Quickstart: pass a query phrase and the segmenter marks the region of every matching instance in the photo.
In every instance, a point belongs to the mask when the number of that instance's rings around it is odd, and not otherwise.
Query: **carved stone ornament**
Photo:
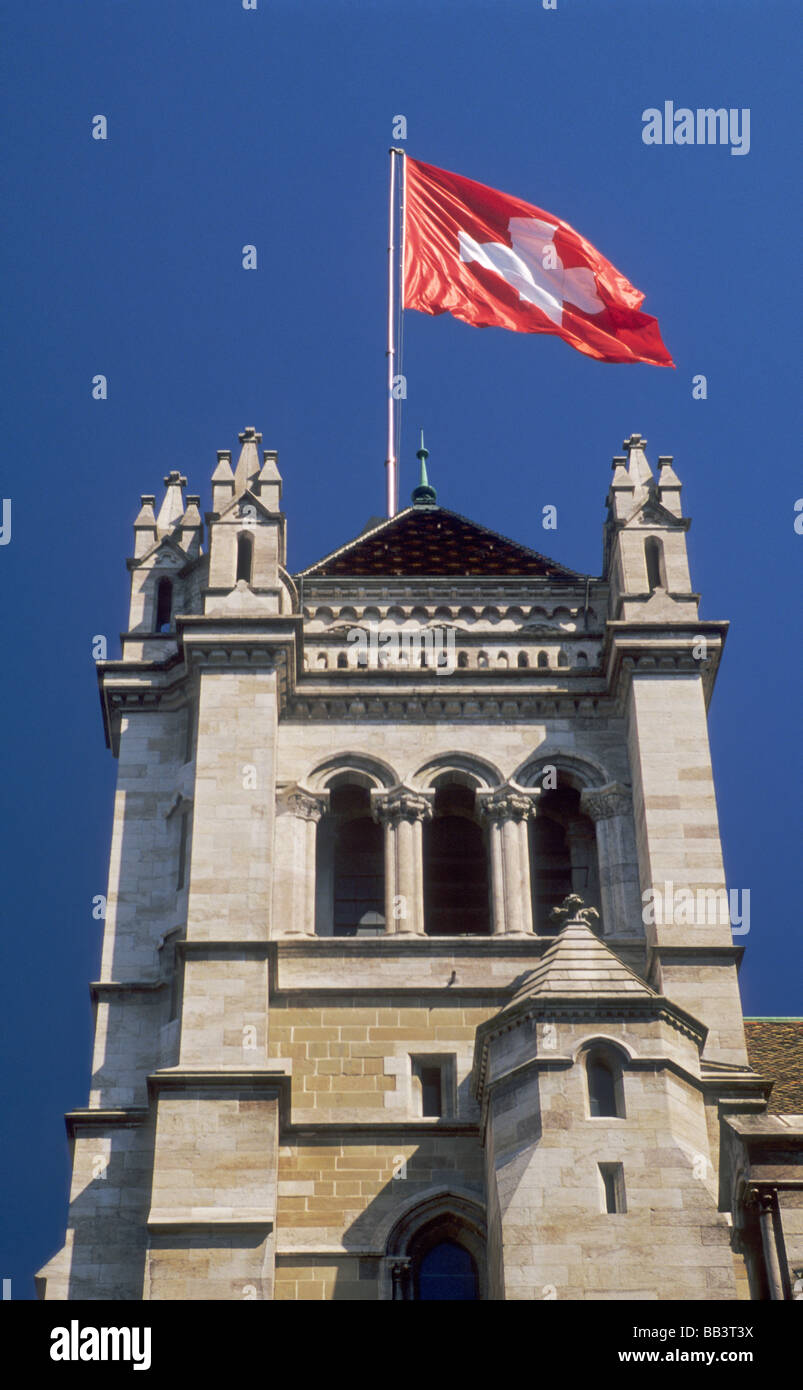
[[[581,810],[596,821],[626,814],[632,809],[632,801],[630,789],[616,781],[599,788],[587,788],[581,792]]]
[[[433,813],[432,798],[405,787],[398,787],[372,801],[372,813],[375,820],[382,823],[386,822],[397,823],[402,820],[414,821],[431,819]]]
[[[564,899],[561,904],[551,910],[549,917],[549,921],[563,926],[570,921],[581,921],[594,928],[599,921],[600,915],[597,909],[591,906],[585,906],[583,898],[577,894],[571,894]]]
[[[297,817],[306,821],[319,822],[326,808],[322,799],[300,788],[296,788],[282,797],[283,803],[287,810]]]
[[[520,822],[532,816],[535,811],[536,801],[535,797],[515,788],[505,786],[488,795],[486,799],[479,800],[479,815],[485,821],[510,820]]]

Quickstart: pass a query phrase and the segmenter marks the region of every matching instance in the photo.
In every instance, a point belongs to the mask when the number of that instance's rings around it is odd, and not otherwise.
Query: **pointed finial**
[[[424,445],[424,433],[422,428],[420,437],[422,442],[416,456],[420,461],[420,478],[419,485],[413,490],[412,497],[413,504],[419,506],[432,506],[437,504],[437,492],[429,483],[426,465],[426,461],[429,456],[429,452]]]

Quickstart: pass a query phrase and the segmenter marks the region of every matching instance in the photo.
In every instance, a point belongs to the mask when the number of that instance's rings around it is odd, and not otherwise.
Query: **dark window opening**
[[[593,822],[580,810],[580,793],[572,787],[560,786],[541,791],[535,816],[530,822],[531,876],[534,922],[537,931],[555,931],[557,924],[549,918],[552,910],[560,905],[569,894],[579,894],[587,906],[600,907],[596,838]]]
[[[348,665],[347,653],[339,653],[337,657],[337,669],[347,669]]]
[[[471,789],[454,784],[436,790],[433,818],[423,828],[424,854],[424,898],[426,933],[430,935],[486,934],[490,932],[488,865],[484,833],[474,818],[475,793]]]
[[[420,1301],[434,1301],[439,1300],[462,1301],[477,1300],[479,1296],[477,1269],[471,1254],[462,1246],[453,1241],[444,1240],[433,1246],[416,1261],[414,1282],[415,1298]]]
[[[157,592],[155,628],[156,632],[165,632],[170,630],[172,611],[172,581],[168,578],[161,578],[158,583]]]
[[[384,840],[382,827],[371,818],[368,789],[355,786],[342,786],[332,790],[330,808],[334,832],[332,851],[333,861],[333,934],[337,936],[376,934],[384,930]]]
[[[666,589],[666,580],[662,540],[655,537],[648,537],[645,542],[645,557],[647,573],[648,585],[651,592],[660,587]]]
[[[443,1114],[443,1084],[442,1070],[439,1065],[419,1062],[413,1064],[414,1075],[418,1078],[420,1084],[421,1104],[421,1114],[425,1117],[437,1117]]]
[[[184,763],[192,761],[194,753],[194,735],[195,729],[194,710],[192,705],[187,705],[185,712],[185,732],[184,755],[183,759]]]
[[[247,584],[251,584],[253,557],[253,537],[247,534],[239,534],[237,541],[237,560],[236,581],[244,580]]]
[[[614,1075],[608,1063],[602,1057],[590,1058],[587,1069],[589,1096],[589,1107],[591,1116],[602,1117],[617,1117],[616,1089]]]
[[[549,665],[548,654],[544,651],[539,651],[537,658],[537,669],[548,669]]]
[[[599,1168],[603,1191],[603,1210],[609,1214],[621,1214],[626,1212],[623,1166],[619,1163],[600,1163]]]
[[[519,668],[528,668],[529,664],[528,655],[524,652],[519,652],[517,660],[517,664]]]
[[[188,816],[187,812],[181,812],[179,822],[179,842],[177,875],[176,890],[181,891],[185,885],[188,831]]]

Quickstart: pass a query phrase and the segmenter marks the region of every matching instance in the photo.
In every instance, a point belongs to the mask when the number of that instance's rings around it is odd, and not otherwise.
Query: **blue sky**
[[[280,454],[292,569],[300,569],[356,533],[383,506],[386,167],[394,114],[407,116],[409,154],[519,196],[569,221],[644,292],[678,370],[598,364],[555,339],[473,329],[447,318],[406,315],[402,503],[414,484],[417,430],[424,426],[440,502],[580,570],[598,574],[610,458],[634,429],[648,436],[648,455],[673,454],[693,523],[688,549],[703,616],[732,620],[710,718],[728,881],[752,894],[742,989],[748,1014],[800,1014],[798,719],[800,553],[792,507],[803,490],[793,461],[799,305],[791,303],[800,220],[794,185],[795,5],[777,0],[672,2],[566,0],[546,12],[538,1],[260,0],[254,12],[235,0],[89,0],[79,6],[43,0],[3,7],[2,83],[6,130],[2,245],[6,290],[2,496],[12,498],[12,542],[0,549],[3,700],[3,1084],[8,1137],[2,1151],[3,1277],[12,1277],[14,1297],[32,1297],[32,1273],[61,1244],[69,1166],[62,1111],[86,1103],[92,1034],[87,982],[98,975],[102,924],[91,919],[91,897],[105,891],[115,765],[103,742],[90,639],[106,633],[113,656],[127,617],[127,569],[140,492],[161,492],[164,473],[178,466],[208,508],[214,456],[251,423]],[[677,106],[750,108],[752,148],[645,146],[640,113],[671,98]],[[540,529],[544,504],[558,506],[558,531]],[[92,116],[107,115],[109,139],[91,139]],[[91,399],[94,374],[108,376],[108,400]],[[258,270],[242,270],[243,245],[257,245]],[[708,399],[692,400],[694,374],[707,375]]]

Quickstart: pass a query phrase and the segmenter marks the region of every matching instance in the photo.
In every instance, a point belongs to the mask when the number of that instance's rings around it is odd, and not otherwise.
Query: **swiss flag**
[[[521,332],[556,334],[584,354],[608,362],[675,366],[661,339],[657,320],[639,311],[644,296],[582,236],[562,220],[530,204],[476,182],[405,156],[405,224],[404,307],[432,314],[448,313],[473,326],[497,326]]]

